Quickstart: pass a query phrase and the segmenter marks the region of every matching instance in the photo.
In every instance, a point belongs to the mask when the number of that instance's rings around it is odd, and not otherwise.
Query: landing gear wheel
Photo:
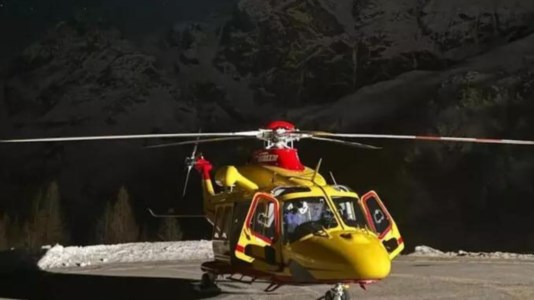
[[[203,273],[201,279],[201,285],[204,286],[208,286],[215,285],[215,281],[217,276],[215,274],[206,272],[207,273]]]
[[[202,274],[201,280],[199,284],[194,286],[194,289],[198,292],[204,294],[217,294],[221,292],[221,289],[217,286],[215,282],[217,277],[217,274],[207,272]]]
[[[337,283],[333,288],[326,292],[324,299],[327,300],[350,300],[350,294],[348,290],[348,286],[341,284]]]

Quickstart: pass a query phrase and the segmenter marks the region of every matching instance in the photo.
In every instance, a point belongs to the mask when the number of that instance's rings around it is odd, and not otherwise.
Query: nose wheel
[[[221,289],[216,285],[217,274],[207,272],[202,274],[202,276],[199,284],[194,286],[194,290],[195,290],[200,293],[205,294],[217,294],[221,292]]]
[[[348,290],[349,286],[344,284],[338,283],[333,288],[326,292],[325,296],[324,297],[325,300],[350,300],[350,294]]]

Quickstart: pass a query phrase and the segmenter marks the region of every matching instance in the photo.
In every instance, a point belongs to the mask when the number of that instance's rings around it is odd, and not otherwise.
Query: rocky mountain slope
[[[401,1],[333,1],[323,0],[301,1],[269,1],[248,0],[240,2],[234,18],[222,28],[220,48],[214,63],[220,70],[233,73],[237,77],[252,78],[256,102],[260,103],[278,101],[286,106],[299,106],[317,103],[329,103],[366,85],[393,78],[402,73],[413,70],[442,70],[467,58],[526,35],[534,30],[532,23],[534,4],[526,1],[494,1],[490,5],[481,1],[457,1],[449,2],[405,0]]]
[[[166,131],[191,131],[199,128],[196,110],[191,101],[186,100],[177,84],[156,67],[155,58],[141,52],[115,30],[87,28],[81,23],[59,23],[40,41],[27,48],[10,69],[3,88],[4,103],[10,126],[2,129],[3,136],[62,136],[137,133],[150,133]],[[126,142],[111,142],[17,145],[6,145],[2,147],[3,182],[8,207],[25,207],[24,202],[17,199],[25,190],[58,177],[62,193],[68,202],[69,215],[75,223],[90,224],[97,218],[102,202],[112,198],[120,185],[138,182],[159,182],[169,185],[175,182],[159,178],[172,166],[161,152],[151,152],[142,148],[146,141],[130,141]],[[154,197],[162,197],[159,188],[149,193]],[[148,170],[161,169],[159,173]],[[81,211],[89,212],[80,216]]]
[[[232,13],[206,22],[179,23],[142,45],[137,45],[123,38],[120,32],[109,27],[90,27],[78,22],[63,22],[25,50],[5,75],[0,93],[1,135],[13,137],[143,133],[159,132],[256,128],[269,119],[284,118],[297,122],[299,127],[309,129],[418,134],[428,133],[532,139],[534,99],[534,2],[525,0],[495,1],[365,0],[240,0]],[[534,239],[521,224],[532,224],[531,204],[526,200],[534,196],[534,158],[526,148],[464,145],[460,146],[379,142],[390,148],[379,154],[367,154],[320,145],[310,147],[303,144],[303,157],[314,161],[319,154],[306,154],[306,148],[327,157],[353,156],[358,175],[339,160],[331,159],[345,180],[359,191],[371,188],[381,189],[406,232],[406,239],[447,249],[450,242],[452,248],[489,247],[494,243],[485,238],[491,233],[515,251],[534,247]],[[173,149],[148,153],[141,148],[147,141],[129,142],[2,146],[2,189],[14,198],[9,206],[15,207],[23,186],[15,182],[38,183],[46,178],[59,177],[71,216],[79,216],[84,211],[99,212],[95,200],[102,202],[119,185],[130,184],[140,212],[152,202],[171,203],[180,189],[179,160],[185,149]],[[243,157],[246,147],[221,149],[205,146],[224,162]],[[446,239],[436,239],[436,233],[419,228],[422,223],[432,224]],[[473,240],[458,240],[453,234],[463,228]],[[91,216],[84,216],[79,227],[89,228]],[[380,161],[380,171],[372,162]],[[514,198],[500,206],[502,200]]]

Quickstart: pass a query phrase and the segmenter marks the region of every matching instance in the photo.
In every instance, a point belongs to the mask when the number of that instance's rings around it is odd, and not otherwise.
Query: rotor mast
[[[264,148],[253,152],[252,155],[252,162],[257,164],[275,166],[294,171],[301,171],[305,169],[304,165],[300,161],[297,150],[294,147],[294,142],[304,137],[293,124],[285,121],[274,121],[269,124],[259,136],[260,139],[264,141]]]

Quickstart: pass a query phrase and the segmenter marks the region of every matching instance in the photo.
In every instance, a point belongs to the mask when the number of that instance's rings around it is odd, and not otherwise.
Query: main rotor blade
[[[218,133],[180,133],[158,134],[121,135],[88,136],[80,137],[60,137],[46,138],[24,139],[14,139],[0,140],[0,143],[19,143],[42,142],[53,142],[76,141],[108,140],[138,139],[170,138],[200,137],[256,137],[262,132],[257,130],[255,131],[249,131]]]
[[[192,140],[181,142],[162,144],[155,145],[144,147],[147,148],[160,148],[164,147],[175,146],[191,144],[195,144],[195,148],[193,153],[196,153],[197,145],[200,143],[218,142],[221,141],[238,140],[245,139],[248,137],[224,137],[220,138],[207,139],[197,140]]]
[[[358,138],[381,139],[392,139],[413,140],[436,141],[459,142],[479,143],[496,144],[525,145],[534,145],[534,141],[530,140],[501,139],[478,138],[464,137],[433,136],[404,135],[397,135],[375,134],[360,134],[338,133],[321,132],[305,132],[310,134],[315,137],[320,136],[347,138]]]
[[[325,138],[321,137],[317,137],[311,136],[310,139],[322,141],[331,142],[349,146],[366,149],[371,149],[375,150],[380,149],[382,148],[378,147],[370,145],[354,142],[341,140],[335,139]]]

